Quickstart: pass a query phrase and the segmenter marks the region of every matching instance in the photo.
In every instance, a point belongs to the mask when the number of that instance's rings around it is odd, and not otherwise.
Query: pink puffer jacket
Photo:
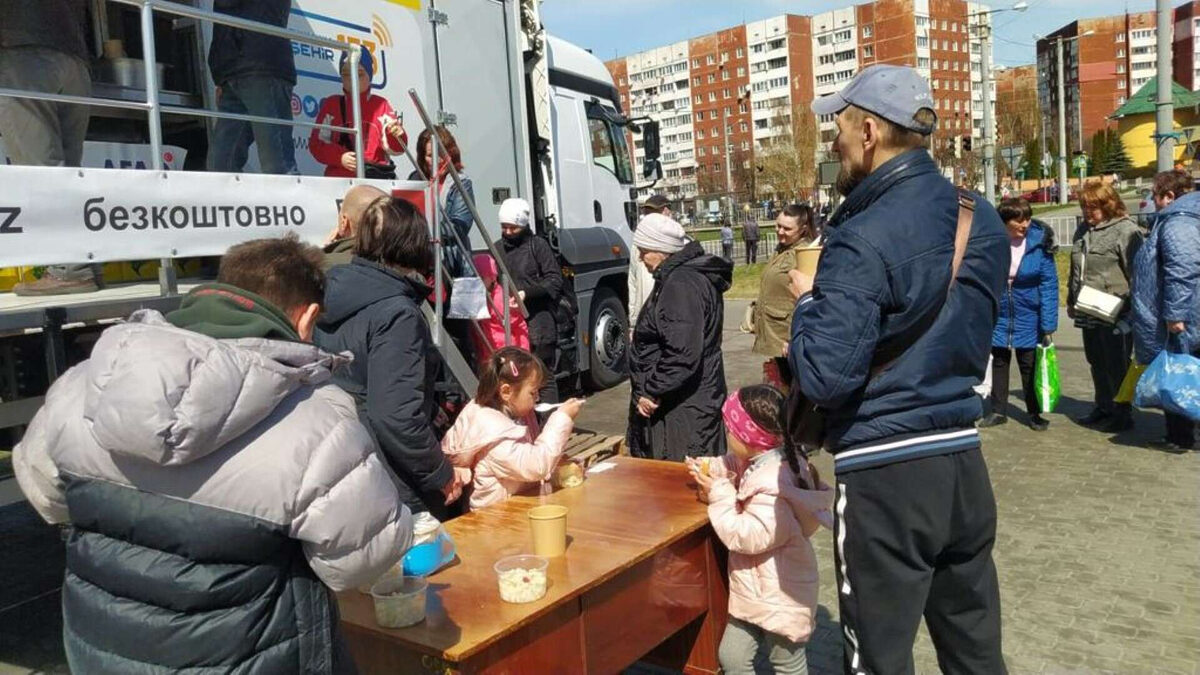
[[[821,525],[832,526],[833,491],[824,483],[816,490],[804,489],[777,450],[748,464],[726,455],[726,465],[732,469],[729,479],[716,479],[710,491],[709,517],[716,533],[729,550],[729,614],[795,642],[807,641],[815,625],[819,580],[817,559],[809,538]],[[809,479],[806,465],[802,467],[805,482]]]
[[[504,501],[513,493],[529,485],[548,478],[561,457],[575,421],[560,409],[551,414],[539,435],[537,421],[531,416],[523,425],[497,409],[481,406],[472,399],[461,412],[452,428],[443,439],[442,449],[453,466],[472,468],[473,476],[469,508],[473,510]]]

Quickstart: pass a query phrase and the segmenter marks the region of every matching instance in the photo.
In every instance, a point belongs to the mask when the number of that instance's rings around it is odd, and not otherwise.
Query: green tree
[[[1023,164],[1026,179],[1042,178],[1046,177],[1041,166],[1042,160],[1042,154],[1041,143],[1036,138],[1026,142],[1024,147],[1023,160]]]
[[[1119,175],[1123,175],[1130,171],[1132,167],[1132,162],[1127,153],[1124,147],[1123,142],[1119,135],[1113,133],[1108,141],[1106,148],[1106,155],[1103,162],[1099,163],[1100,171],[1105,174],[1114,173]]]

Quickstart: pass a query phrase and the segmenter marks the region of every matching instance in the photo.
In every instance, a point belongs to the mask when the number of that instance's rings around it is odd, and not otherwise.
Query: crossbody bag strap
[[[890,366],[927,332],[939,316],[954,285],[967,249],[967,244],[970,238],[975,210],[975,200],[970,194],[960,188],[957,195],[958,207],[950,280],[946,291],[946,295],[936,308],[925,315],[905,334],[898,336],[876,352],[869,376],[873,378]]]

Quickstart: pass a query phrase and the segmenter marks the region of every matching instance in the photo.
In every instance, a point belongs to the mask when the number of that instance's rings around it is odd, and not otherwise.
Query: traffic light
[[[963,151],[968,152],[972,151],[972,136],[968,135],[961,136],[962,142],[962,147]]]

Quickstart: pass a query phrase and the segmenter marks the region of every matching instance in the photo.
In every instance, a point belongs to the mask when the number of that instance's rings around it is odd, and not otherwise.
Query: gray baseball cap
[[[927,80],[913,68],[893,65],[872,65],[862,70],[839,92],[814,100],[810,107],[816,115],[836,114],[850,105],[869,111],[907,129],[927,135],[932,133],[936,124],[935,103]],[[913,118],[922,107],[934,112],[934,123],[927,125],[918,124]]]

